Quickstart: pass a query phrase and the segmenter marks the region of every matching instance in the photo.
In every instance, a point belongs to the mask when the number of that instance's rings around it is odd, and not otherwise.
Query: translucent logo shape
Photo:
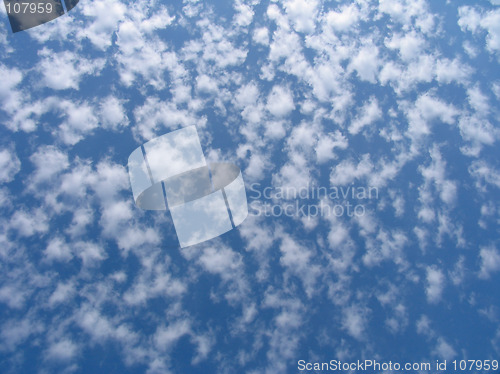
[[[219,236],[242,223],[248,215],[247,201],[244,183],[240,169],[236,165],[229,163],[214,163],[207,165],[195,126],[190,126],[158,137],[146,143],[132,152],[128,160],[129,176],[135,203],[140,208],[146,210],[170,210],[174,225],[181,247],[187,247]]]
[[[32,28],[53,20],[63,15],[65,11],[69,11],[75,7],[78,4],[79,0],[64,0],[65,10],[61,0],[4,0],[4,3],[12,30],[14,33]]]

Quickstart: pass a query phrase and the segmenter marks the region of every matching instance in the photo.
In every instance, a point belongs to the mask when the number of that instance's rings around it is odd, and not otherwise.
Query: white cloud
[[[2,82],[0,89],[0,98],[2,101],[2,106],[3,110],[8,111],[12,111],[16,105],[16,104],[19,99],[19,93],[14,89],[20,84],[23,79],[23,73],[19,69],[14,67],[12,68],[6,66],[0,63],[0,78]]]
[[[237,25],[242,27],[249,26],[252,22],[254,14],[254,12],[250,6],[241,2],[236,2],[234,6],[235,9],[237,13],[235,16],[235,21],[234,21]]]
[[[349,231],[347,227],[343,224],[340,222],[334,222],[336,223],[332,224],[330,231],[329,229],[328,237],[327,237],[330,248],[336,248],[347,241],[349,238]]]
[[[184,282],[173,277],[170,270],[162,261],[159,251],[155,250],[143,254],[141,260],[143,264],[139,276],[135,277],[132,284],[123,295],[123,299],[128,306],[145,306],[150,299],[158,297],[167,297],[174,300],[178,297],[180,297],[186,292],[187,288]],[[123,281],[127,274],[122,274],[117,277],[115,274],[115,279]]]
[[[86,2],[80,5],[79,8],[84,15],[91,18],[93,20],[91,24],[85,28],[79,31],[79,37],[86,37],[91,41],[93,45],[102,50],[105,49],[111,45],[114,32],[118,29],[119,24],[124,18],[127,9],[125,5],[118,0],[104,0],[94,1]]]
[[[434,25],[434,15],[429,11],[427,3],[425,0],[379,0],[379,11],[390,15],[392,21],[402,24],[404,29],[409,29],[412,25],[412,19],[415,19],[415,25],[419,27],[421,31],[427,34],[432,32]]]
[[[368,178],[371,187],[376,187],[378,188],[383,187],[389,182],[395,178],[401,169],[407,161],[403,157],[399,158],[394,161],[390,162],[386,162],[385,160],[379,160],[379,161],[374,170]]]
[[[62,111],[64,118],[63,122],[60,124],[58,133],[65,144],[73,145],[81,141],[84,137],[90,133],[98,126],[99,122],[95,112],[96,112],[93,106],[85,102],[81,103],[76,103],[66,100],[58,102],[58,108]]]
[[[48,300],[49,306],[54,307],[61,303],[67,301],[73,297],[76,291],[73,283],[68,283],[60,282]]]
[[[253,35],[253,41],[256,43],[263,45],[269,45],[269,32],[267,28],[265,27],[262,27],[255,29]]]
[[[246,84],[239,88],[236,94],[234,99],[236,105],[240,108],[244,108],[248,106],[255,105],[259,97],[259,90],[257,85],[253,82]]]
[[[49,228],[49,218],[45,212],[39,208],[37,209],[33,209],[28,212],[25,210],[17,210],[13,215],[10,220],[9,227],[18,231],[19,235],[24,237],[28,237],[32,236],[36,234],[42,234],[47,232]]]
[[[176,342],[183,336],[191,333],[191,324],[189,320],[181,320],[170,324],[167,326],[159,327],[156,332],[154,338],[155,344],[159,350],[164,351],[170,349],[175,342]]]
[[[467,89],[468,100],[471,107],[477,111],[480,115],[485,116],[489,113],[489,108],[488,97],[482,93],[481,88],[477,85]]]
[[[264,123],[266,140],[268,141],[272,139],[272,140],[279,139],[283,138],[286,134],[286,130],[285,126],[288,124],[285,121],[281,120],[273,121],[269,120]]]
[[[198,75],[196,79],[196,86],[199,91],[205,93],[216,93],[218,89],[217,82],[217,81],[213,79],[206,75]]]
[[[408,312],[406,307],[402,304],[397,304],[394,309],[394,315],[386,320],[386,325],[392,333],[401,333],[405,330],[408,323]]]
[[[347,31],[359,22],[360,17],[360,13],[358,8],[354,3],[349,5],[345,5],[340,8],[338,12],[336,11],[329,11],[325,16],[326,21],[327,25],[337,31],[343,32]]]
[[[433,222],[435,220],[436,216],[434,209],[427,205],[424,205],[419,209],[418,214],[418,218],[424,222],[427,223]],[[419,231],[416,233],[420,234],[423,232]],[[420,235],[419,238],[423,238]]]
[[[199,258],[199,262],[208,272],[218,274],[224,278],[226,274],[241,268],[243,265],[241,256],[240,256],[229,248],[222,248],[218,249],[214,247],[209,247],[204,250],[202,255]]]
[[[130,12],[130,16],[134,21],[138,23],[139,27],[144,33],[149,34],[156,30],[161,30],[172,24],[176,17],[170,15],[167,8],[163,5],[157,6],[157,4],[147,2],[144,2],[137,4],[141,6],[134,9]]]
[[[427,281],[426,294],[428,302],[433,304],[438,302],[441,300],[444,287],[445,283],[445,276],[441,270],[433,266],[428,266],[426,269],[426,274],[427,272],[426,279]]]
[[[261,180],[264,176],[264,171],[266,170],[267,164],[266,160],[264,156],[258,153],[252,153],[247,167],[245,170],[245,174],[252,180]]]
[[[348,139],[338,130],[333,133],[328,133],[323,136],[319,138],[315,149],[316,153],[317,161],[321,164],[337,158],[337,156],[334,152],[336,148],[342,150],[348,148]]]
[[[388,192],[390,197],[392,201],[392,205],[394,209],[394,213],[396,217],[400,217],[403,216],[405,209],[405,201],[404,197],[394,190],[389,190]]]
[[[451,361],[455,356],[456,358],[456,352],[450,344],[444,339],[440,337],[441,338],[438,338],[437,344],[435,350],[436,354],[443,360]]]
[[[481,248],[479,256],[481,260],[481,265],[479,275],[480,278],[485,279],[489,279],[491,274],[492,273],[500,271],[500,253],[496,248],[492,247]]]
[[[375,97],[371,97],[363,106],[358,112],[357,116],[353,120],[350,124],[348,129],[350,133],[354,135],[359,133],[364,127],[371,124],[375,122],[382,117],[382,112]]]
[[[356,71],[360,79],[372,83],[376,83],[378,71],[381,64],[378,57],[379,53],[378,47],[372,44],[360,48],[358,53],[352,59],[348,67],[348,72]]]
[[[320,101],[325,102],[333,101],[334,103],[335,110],[340,111],[350,104],[352,99],[349,91],[343,81],[342,72],[343,74],[342,67],[329,61],[316,64],[315,66],[307,70],[307,76],[308,83],[312,85],[314,94]]]
[[[127,252],[133,250],[140,251],[142,246],[147,245],[157,245],[161,242],[161,238],[157,231],[151,228],[144,229],[136,228],[130,228],[121,233],[120,237],[116,238],[119,247]]]
[[[305,188],[310,185],[312,181],[311,176],[311,168],[308,164],[308,162],[304,155],[298,152],[289,152],[290,160],[282,166],[278,173],[273,175],[273,182],[274,186],[300,188]]]
[[[284,117],[290,114],[290,113],[295,107],[292,92],[288,88],[281,86],[274,86],[270,94],[269,94],[266,106],[267,110],[273,115],[277,117]]]
[[[130,222],[133,217],[133,214],[131,208],[131,202],[129,201],[126,202],[122,201],[114,201],[110,201],[105,203],[105,208],[104,208],[101,216],[100,223],[103,228],[103,233],[108,236],[115,237],[119,237],[121,233],[124,228],[124,224]]]
[[[478,28],[480,24],[481,16],[476,10],[469,6],[459,7],[459,18],[458,23],[462,30],[469,30],[474,33]]]
[[[302,69],[303,56],[301,54],[302,47],[301,46],[301,41],[299,37],[296,33],[292,32],[287,24],[281,25],[284,22],[280,22],[280,16],[277,16],[277,22],[281,27],[274,31],[269,53],[269,59],[273,62],[279,62],[282,58],[297,66],[289,66],[283,67],[294,73],[296,72],[298,68]],[[268,7],[268,15],[273,12],[269,11],[275,8],[275,4]],[[302,73],[300,77],[301,78],[305,77]],[[276,12],[280,14],[278,9]]]
[[[14,350],[17,346],[27,340],[30,336],[38,334],[44,330],[44,325],[41,323],[30,319],[29,316],[24,316],[24,318],[16,319],[15,318],[5,321],[1,327],[1,338],[0,349],[4,351]]]
[[[78,348],[76,344],[69,340],[65,339],[52,344],[51,344],[46,351],[46,357],[48,360],[59,361],[63,362],[72,360],[77,354]]]
[[[443,83],[449,83],[454,82],[465,84],[469,81],[472,74],[474,70],[470,66],[456,58],[452,60],[444,58],[442,59],[438,59],[436,63],[436,78],[438,82]]]
[[[208,335],[198,335],[192,336],[191,341],[196,344],[196,355],[191,362],[195,365],[205,360],[208,356],[216,342],[214,336]]]
[[[368,320],[368,314],[367,309],[356,306],[351,306],[343,310],[342,326],[347,332],[350,335],[356,339],[361,340],[365,338]]]
[[[37,184],[42,182],[53,181],[53,178],[62,171],[68,168],[69,165],[68,156],[63,152],[54,146],[42,146],[33,154],[30,157],[31,162],[35,165],[36,169],[33,176],[33,181]]]
[[[237,48],[229,36],[221,26],[211,22],[206,18],[198,23],[199,26],[203,35],[202,43],[197,46],[196,51],[204,61],[215,64],[218,68],[223,69],[238,65],[245,61],[248,51],[243,48]]]
[[[48,261],[54,261],[54,260],[67,262],[67,261],[71,260],[73,256],[71,246],[70,244],[66,243],[64,239],[60,237],[53,237],[48,243],[46,248],[44,252],[45,259]]]
[[[88,186],[92,178],[92,171],[88,164],[84,162],[74,162],[71,168],[68,169],[68,172],[62,175],[61,178],[58,191],[59,194],[63,194],[69,196],[73,198],[78,198],[83,199],[87,197],[87,192]]]
[[[330,177],[330,183],[334,186],[339,186],[346,185],[354,181],[354,180],[363,178],[370,174],[373,169],[373,165],[368,154],[362,156],[361,160],[356,164],[351,160],[344,160],[337,164],[332,170]]]
[[[458,127],[459,126],[461,136],[464,140],[472,143],[471,147],[465,146],[461,147],[461,151],[465,154],[477,157],[484,145],[493,145],[500,135],[500,132],[486,119],[475,115],[471,116],[464,116],[459,119]]]
[[[286,367],[285,361],[290,360],[298,354],[299,342],[302,335],[301,327],[304,325],[304,308],[299,299],[285,296],[281,290],[275,290],[269,289],[264,296],[262,305],[266,308],[270,308],[274,311],[272,321],[265,334],[269,336],[269,348],[267,351],[268,362],[267,367],[262,369],[265,373],[271,373],[286,372]]]
[[[498,81],[492,83],[491,88],[494,94],[499,101],[500,99],[500,82]]]
[[[455,240],[455,244],[457,248],[461,248],[465,247],[465,241],[463,237],[463,227],[459,224],[452,222],[454,221],[445,211],[443,214],[441,211],[438,215],[438,224],[436,244],[441,247],[443,239],[446,234],[449,238]]]
[[[115,55],[121,80],[124,85],[130,86],[134,83],[141,84],[140,78],[142,78],[149,84],[158,89],[164,88],[165,84],[164,77],[164,71],[170,67],[172,53],[165,53],[167,46],[163,42],[158,39],[153,37],[153,32],[159,29],[164,29],[172,23],[175,18],[170,16],[165,6],[155,6],[154,11],[150,8],[152,4],[147,2],[136,3],[127,9],[127,13],[128,17],[122,16],[119,17],[121,21],[116,21],[111,27],[118,30],[116,43],[119,48],[119,52]],[[120,7],[124,4],[120,3]]]
[[[107,317],[102,315],[97,308],[93,308],[88,305],[83,305],[81,309],[77,311],[76,320],[78,325],[87,333],[92,337],[92,340],[99,342],[103,342],[107,339],[112,338],[117,332],[114,328],[113,322],[108,319]]]
[[[25,304],[28,294],[27,290],[23,290],[22,286],[15,284],[4,284],[0,289],[0,302],[5,303],[10,308],[19,310],[23,308]]]
[[[123,105],[124,101],[117,98],[117,97],[110,95],[102,100],[100,107],[99,115],[102,124],[104,128],[107,128],[115,131],[121,128],[128,126],[129,122]]]
[[[314,124],[312,124],[306,121],[304,121],[297,125],[293,128],[291,135],[287,138],[287,143],[290,147],[292,151],[299,151],[303,152],[308,153],[309,150],[313,148],[317,141],[318,137],[318,127]]]
[[[474,59],[478,56],[479,52],[477,46],[474,45],[474,44],[469,41],[465,41],[463,44],[463,46],[464,50],[471,59]]]
[[[408,22],[406,21],[405,20],[405,11],[404,6],[402,1],[401,1],[380,0],[379,3],[379,11],[382,12],[389,14],[394,19],[401,22]]]
[[[183,127],[194,125],[202,128],[206,122],[206,118],[199,118],[188,110],[182,109],[178,109],[174,103],[161,101],[156,97],[149,97],[143,105],[138,107],[134,111],[135,123],[134,130],[141,137],[148,140],[166,131],[161,130],[175,130],[178,126]]]
[[[0,183],[11,182],[14,178],[16,174],[20,171],[21,167],[21,163],[14,151],[5,148],[0,151]]]
[[[280,262],[291,274],[296,276],[301,279],[304,290],[309,297],[311,297],[317,292],[316,284],[318,276],[321,274],[321,267],[313,263],[315,252],[312,248],[308,248],[300,244],[294,240],[287,234],[283,234],[280,249],[281,255]]]
[[[24,78],[24,73],[20,70],[16,68],[10,68],[0,63],[0,80],[3,84],[0,88],[0,108],[7,113],[8,117],[2,120],[2,124],[12,131],[17,131],[20,129],[26,132],[31,132],[35,130],[37,126],[37,121],[40,115],[46,111],[45,106],[40,102],[31,99],[30,91],[25,91],[19,87]]]
[[[449,275],[450,279],[455,286],[462,285],[466,277],[465,256],[461,255],[463,256],[460,256],[455,265],[453,269],[454,270],[449,271]]]
[[[457,190],[457,186],[456,182],[446,179],[446,163],[443,158],[437,147],[434,147],[430,152],[432,163],[427,167],[421,166],[419,169],[425,181],[425,185],[423,188],[427,191],[434,184],[439,193],[441,200],[448,205],[452,205],[456,198]],[[422,193],[426,194],[423,190]]]
[[[388,82],[393,87],[397,95],[401,95],[406,92],[417,87],[418,83],[425,82],[429,83],[435,78],[435,57],[424,54],[411,61],[406,65],[397,64],[392,61],[387,61],[384,65],[380,72],[379,77],[380,82],[385,86]]]
[[[146,39],[139,28],[138,24],[131,21],[125,21],[120,25],[117,37],[117,44],[120,48],[116,58],[119,64],[118,69],[121,81],[126,86],[131,86],[134,84],[142,84],[141,77],[147,83],[158,89],[164,88],[165,84],[164,75],[165,70],[169,68],[170,55],[165,53],[166,45],[160,41],[155,39],[146,43]]]
[[[95,173],[89,179],[89,184],[101,200],[101,205],[106,205],[109,203],[113,204],[119,192],[126,189],[129,190],[129,178],[126,169],[123,165],[116,164],[104,159],[97,164]]]
[[[476,34],[480,29],[487,30],[486,46],[489,51],[493,53],[500,53],[500,9],[495,9],[484,13],[482,12],[478,12],[476,9],[469,6],[464,6],[459,8],[459,18],[458,23],[462,30],[468,30]]]
[[[488,31],[487,42],[487,49],[493,52],[500,53],[500,10],[496,9],[489,12],[484,16],[480,22],[481,27],[482,27]]]
[[[403,61],[409,61],[421,55],[426,43],[424,38],[413,30],[410,32],[403,35],[398,34],[394,34],[390,40],[386,40],[385,44],[388,48],[393,49],[398,49],[401,57]]]
[[[74,53],[68,51],[57,53],[45,48],[38,53],[42,57],[38,70],[43,76],[43,81],[48,87],[56,90],[73,89],[77,90],[81,81],[85,75],[96,75],[104,68],[105,60],[96,58],[92,60],[86,59]]]
[[[479,161],[474,161],[469,168],[469,172],[476,180],[476,187],[483,189],[482,182],[483,180],[487,183],[500,188],[500,171],[491,166],[483,160]]]
[[[436,120],[449,124],[453,124],[458,113],[457,109],[452,105],[447,103],[427,93],[420,96],[416,101],[414,107],[407,112],[407,116],[409,121],[409,132],[412,136],[417,137],[424,135],[430,134],[430,125]]]
[[[316,0],[289,0],[285,2],[284,6],[288,15],[297,31],[306,33],[310,33],[314,32],[315,28],[316,17],[318,4]]]
[[[56,22],[49,22],[44,24],[44,27],[40,28],[34,28],[26,30],[30,37],[39,42],[37,43],[43,44],[50,40],[59,42],[60,43],[68,42],[70,40],[74,40],[77,32],[82,28],[82,24],[75,24],[74,12],[72,12],[63,17],[59,17]]]

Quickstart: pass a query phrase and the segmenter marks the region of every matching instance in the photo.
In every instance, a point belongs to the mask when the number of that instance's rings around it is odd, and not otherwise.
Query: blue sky
[[[299,373],[298,361],[315,362],[371,360],[419,363],[468,359],[491,360],[500,358],[499,252],[500,194],[499,131],[500,71],[500,9],[498,0],[466,1],[383,0],[331,1],[307,0],[234,2],[82,0],[71,12],[39,27],[13,35],[3,6],[0,27],[0,373]],[[126,165],[131,151],[157,136],[195,124],[207,160],[233,162],[241,168],[250,204],[336,206],[361,205],[364,213],[352,216],[250,215],[238,228],[207,242],[181,249],[169,213],[144,211],[134,205]],[[254,199],[249,186],[259,190],[330,188],[377,188],[375,199],[307,199],[279,197]]]

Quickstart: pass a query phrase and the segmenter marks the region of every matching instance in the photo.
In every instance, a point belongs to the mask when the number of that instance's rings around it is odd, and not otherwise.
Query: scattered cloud
[[[345,360],[360,355],[380,357],[385,347],[373,347],[374,338],[403,337],[413,328],[419,334],[414,342],[420,356],[450,360],[476,344],[488,352],[496,350],[495,332],[481,331],[481,339],[441,324],[452,309],[459,320],[489,309],[484,293],[500,269],[500,257],[494,237],[500,216],[495,197],[500,186],[500,173],[495,150],[499,136],[497,118],[500,83],[494,78],[500,49],[499,14],[494,2],[467,6],[445,3],[447,14],[458,16],[453,23],[426,0],[357,1],[349,3],[292,0],[267,4],[238,0],[229,7],[192,0],[166,6],[157,1],[89,0],[55,21],[25,33],[22,39],[1,37],[0,110],[3,140],[0,146],[0,237],[2,322],[0,330],[1,369],[22,362],[24,352],[40,358],[40,371],[78,372],[89,349],[108,356],[112,345],[117,367],[142,367],[146,373],[177,372],[179,362],[220,372],[286,373],[301,354],[319,361],[326,346]],[[212,242],[179,250],[169,212],[141,211],[134,206],[125,165],[131,151],[151,138],[191,124],[198,128],[210,159],[238,160],[246,183],[260,182],[260,188],[309,188],[313,186],[378,187],[380,196],[363,204],[363,216],[248,217],[244,224]],[[299,203],[330,206],[346,204],[349,199],[320,198],[297,199]],[[295,204],[295,199],[273,197],[256,203]],[[470,293],[471,274],[480,280]],[[428,302],[415,307],[420,296]]]
[[[445,276],[441,270],[434,266],[428,266],[426,269],[426,277],[427,285],[426,290],[427,302],[434,304],[440,301],[442,297],[443,290],[445,285]]]
[[[21,163],[14,151],[5,148],[0,151],[0,183],[10,182],[14,179],[15,175],[20,171],[21,167]]]
[[[496,248],[492,247],[481,248],[479,255],[481,260],[481,265],[479,275],[480,278],[484,279],[488,279],[490,276],[490,274],[495,272],[500,271],[500,254]]]

